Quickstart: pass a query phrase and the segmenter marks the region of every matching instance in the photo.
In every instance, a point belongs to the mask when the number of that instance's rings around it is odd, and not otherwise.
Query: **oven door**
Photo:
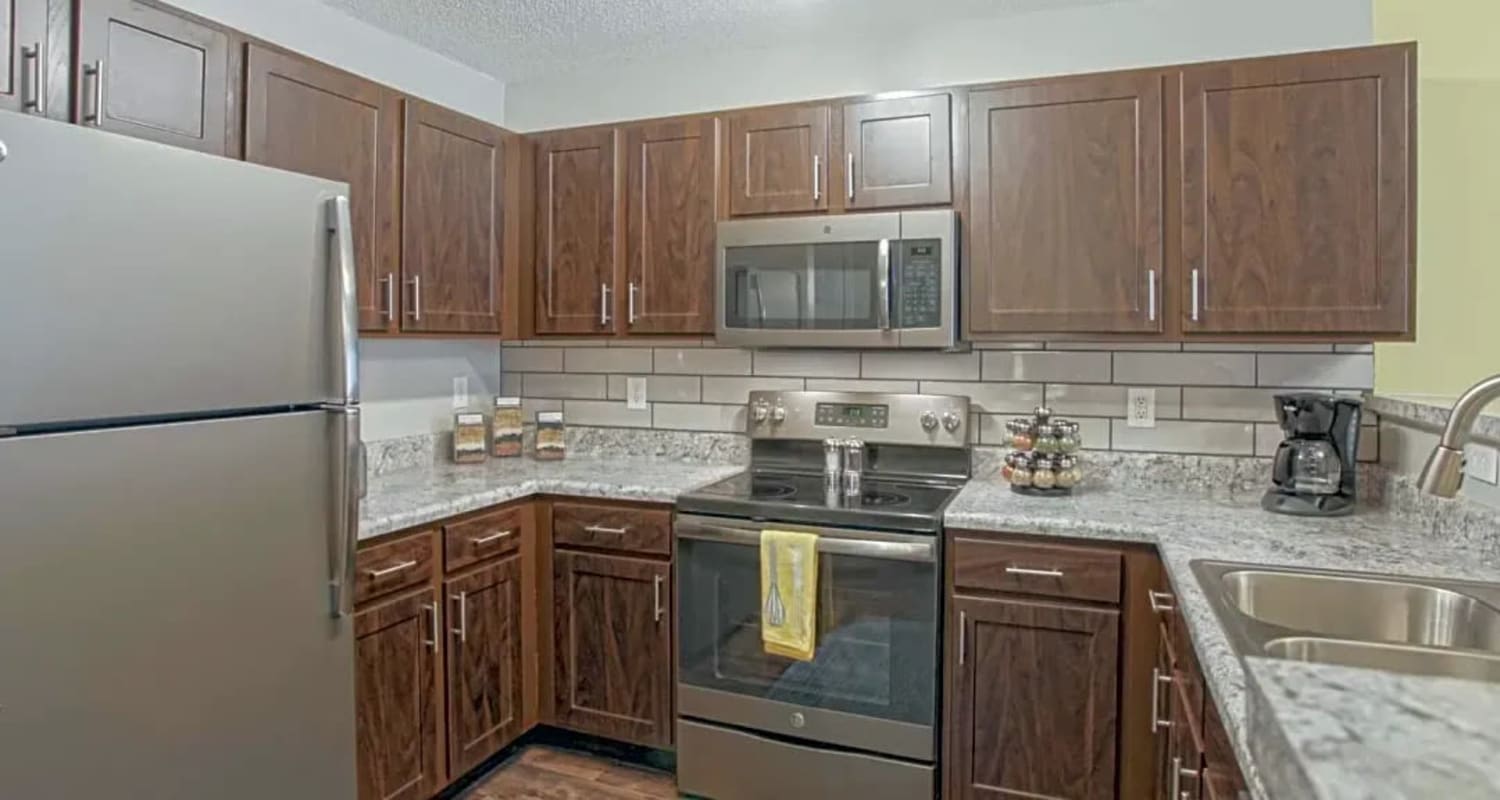
[[[676,523],[678,591],[678,710],[681,715],[878,753],[928,761],[934,759],[934,723],[938,697],[939,537],[774,524],[777,529],[802,530],[820,534],[816,657],[804,662],[766,653],[762,647],[759,552],[760,522],[679,514]]]

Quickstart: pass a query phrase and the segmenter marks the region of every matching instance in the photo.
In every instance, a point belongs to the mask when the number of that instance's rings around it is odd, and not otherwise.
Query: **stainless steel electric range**
[[[969,398],[931,395],[815,392],[751,392],[748,428],[753,444],[749,470],[679,499],[675,528],[678,599],[677,748],[680,791],[718,800],[840,800],[930,800],[935,794],[938,713],[942,514],[970,474]],[[811,531],[819,535],[817,646],[813,660],[804,662],[766,653],[762,647],[759,542],[762,529]]]

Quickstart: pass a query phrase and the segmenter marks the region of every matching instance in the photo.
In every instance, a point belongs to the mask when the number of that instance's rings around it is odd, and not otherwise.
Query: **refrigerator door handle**
[[[333,238],[331,245],[333,261],[330,271],[330,297],[336,306],[332,315],[333,334],[339,348],[338,359],[337,402],[352,404],[359,401],[358,358],[358,324],[356,290],[356,269],[353,246],[350,205],[348,196],[339,195],[326,201],[327,227]]]
[[[335,619],[347,616],[353,612],[353,588],[355,581],[355,551],[357,546],[360,502],[365,484],[365,464],[360,432],[360,412],[358,406],[329,406],[325,409],[338,417],[334,420],[336,441],[333,457],[334,506],[332,524],[330,528],[330,584],[331,614]]]

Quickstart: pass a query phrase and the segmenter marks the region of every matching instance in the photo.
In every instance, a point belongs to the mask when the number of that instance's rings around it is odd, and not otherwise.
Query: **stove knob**
[[[782,423],[786,418],[786,411],[784,407],[780,405],[776,405],[770,412],[772,423]]]
[[[950,411],[942,414],[942,422],[944,429],[951,433],[957,430],[961,422],[959,415],[954,412]]]
[[[751,406],[750,412],[752,421],[756,423],[762,423],[767,420],[769,413],[769,408],[763,403],[756,403]]]
[[[927,431],[934,431],[940,422],[937,416],[932,410],[922,412],[920,419],[920,423],[923,429]]]

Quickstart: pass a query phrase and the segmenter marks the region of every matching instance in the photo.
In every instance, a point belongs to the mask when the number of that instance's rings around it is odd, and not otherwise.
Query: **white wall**
[[[407,93],[496,124],[504,124],[505,85],[497,79],[354,18],[314,0],[169,0],[173,5],[239,31],[311,57]]]
[[[361,342],[362,420],[364,440],[369,441],[451,431],[453,378],[461,376],[467,377],[470,407],[477,410],[489,408],[500,391],[500,347],[492,340],[380,339],[365,338]]]
[[[867,30],[842,36],[834,30],[816,43],[769,50],[735,50],[732,43],[707,43],[715,49],[695,56],[637,61],[585,69],[546,79],[508,84],[506,117],[513,129],[527,131],[583,124],[852,94],[1366,44],[1372,42],[1371,0],[1145,0],[981,20],[937,21],[923,29],[878,31],[878,21],[853,21]]]

